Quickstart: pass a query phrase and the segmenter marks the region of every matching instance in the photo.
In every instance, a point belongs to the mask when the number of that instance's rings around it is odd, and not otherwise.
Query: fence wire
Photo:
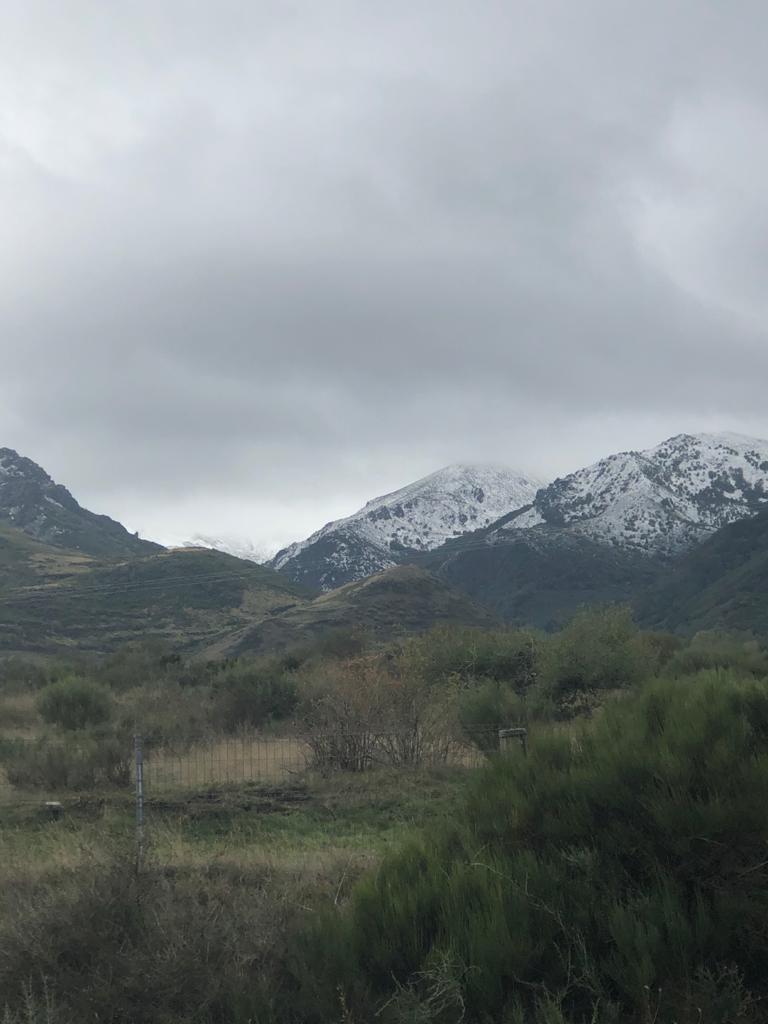
[[[364,772],[379,768],[414,769],[441,766],[472,769],[484,764],[498,730],[491,726],[474,731],[475,742],[453,735],[414,732],[342,731],[301,735],[268,736],[252,734],[218,738],[180,747],[143,743],[143,787],[146,799],[176,793],[190,795],[217,787],[250,784],[285,784],[311,771],[326,773]],[[117,763],[110,762],[107,775],[99,769],[88,784],[79,784],[53,763],[46,762],[41,776],[18,782],[11,766],[0,767],[0,807],[34,802],[42,808],[49,802],[132,794],[136,782],[134,749],[129,746]]]

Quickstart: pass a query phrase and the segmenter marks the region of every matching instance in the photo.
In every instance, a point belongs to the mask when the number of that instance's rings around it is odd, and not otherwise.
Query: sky
[[[153,538],[174,544],[197,534],[245,538],[270,551],[448,462],[495,462],[549,479],[615,451],[647,447],[681,431],[730,430],[768,438],[768,60],[768,7],[763,0],[389,0],[136,0],[120,5],[87,0],[4,0],[0,25],[0,443],[38,461],[85,505]]]

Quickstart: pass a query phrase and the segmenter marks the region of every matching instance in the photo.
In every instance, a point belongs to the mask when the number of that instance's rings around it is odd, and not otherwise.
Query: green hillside
[[[278,609],[308,600],[307,592],[273,571],[223,553],[205,549],[161,550],[158,554],[117,562],[100,562],[83,555],[46,545],[11,527],[0,529],[0,652],[22,651],[52,653],[75,649],[98,652],[109,651],[126,642],[151,636],[161,637],[182,650],[194,651]]]
[[[763,636],[768,635],[768,511],[753,518],[739,521],[723,528],[702,544],[674,563],[658,584],[639,597],[636,604],[640,621],[646,626],[690,632],[714,629],[745,631]]]
[[[263,652],[287,648],[344,630],[361,630],[372,640],[389,640],[406,634],[422,632],[438,625],[492,626],[497,622],[493,614],[473,602],[458,590],[425,570],[411,566],[400,566],[328,592],[307,603],[297,603],[291,608],[269,616],[219,645],[208,653],[234,655],[250,652]]]
[[[572,531],[545,526],[519,531],[505,531],[498,529],[511,517],[507,517],[491,527],[452,541],[418,559],[418,563],[493,611],[505,622],[555,628],[568,620],[579,607],[591,604],[626,602],[655,580],[661,570],[661,564],[652,557],[598,543]]]

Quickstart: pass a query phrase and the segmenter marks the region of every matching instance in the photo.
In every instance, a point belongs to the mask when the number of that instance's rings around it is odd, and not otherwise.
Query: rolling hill
[[[31,652],[49,654],[73,651],[106,652],[130,641],[159,636],[179,650],[193,653],[271,612],[309,599],[310,593],[273,571],[216,551],[193,549],[170,550],[117,562],[100,560],[38,542],[12,527],[0,528],[0,653]]]
[[[340,631],[361,630],[372,641],[388,641],[411,633],[422,632],[436,625],[493,626],[499,622],[490,612],[474,603],[462,593],[425,570],[412,566],[399,566],[382,572],[360,581],[356,581],[306,602],[265,617],[262,621],[212,647],[207,653],[214,656],[260,653],[294,647]]]

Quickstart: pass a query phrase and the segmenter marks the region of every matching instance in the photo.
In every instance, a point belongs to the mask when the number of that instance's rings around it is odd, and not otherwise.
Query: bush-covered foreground
[[[341,999],[350,1020],[543,1021],[733,1022],[768,1019],[768,687],[727,670],[709,670],[686,680],[655,682],[639,696],[610,706],[597,725],[574,736],[551,735],[534,743],[529,758],[504,757],[480,775],[456,826],[442,828],[387,859],[374,875],[361,883],[346,914],[322,917],[301,940],[292,962],[301,1001],[300,1020],[332,1021]]]
[[[398,848],[415,826],[426,827],[452,813],[469,780],[466,771],[404,771],[400,769],[330,778],[313,776],[286,786],[225,790],[162,808],[150,807],[145,864],[137,875],[131,804],[72,809],[58,822],[43,822],[30,807],[0,828],[0,1021],[4,1024],[109,1024],[273,1021],[288,1011],[281,997],[282,973],[291,940],[321,908],[343,905],[357,879],[388,849]]]
[[[487,748],[491,762],[474,777],[395,759],[387,770],[340,761],[334,771],[295,780],[295,786],[215,794],[150,814],[149,854],[143,872],[134,871],[129,803],[106,805],[93,822],[5,819],[0,835],[0,1023],[5,1024],[129,1024],[377,1024],[691,1024],[768,1022],[768,659],[760,643],[705,635],[688,642],[639,632],[621,609],[582,615],[550,638],[526,631],[441,631],[386,651],[303,652],[247,663],[199,666],[133,651],[110,663],[56,668],[6,664],[0,762],[46,787],[65,763],[75,786],[97,789],[124,772],[122,738],[140,721],[166,742],[192,742],[203,733],[247,724],[345,737],[395,722],[402,735],[423,737],[448,723]],[[494,751],[495,725],[528,722],[530,755]]]
[[[657,674],[680,649],[703,665],[712,660],[713,639],[686,646],[674,637],[641,633],[625,608],[581,612],[561,633],[549,635],[526,629],[443,629],[387,647],[368,647],[358,633],[331,635],[322,644],[268,656],[206,662],[185,661],[157,642],[131,646],[103,659],[31,662],[16,658],[0,660],[0,780],[24,791],[79,790],[127,786],[134,733],[142,734],[147,748],[181,754],[245,733],[294,737],[310,747],[315,763],[331,769],[366,770],[374,763],[411,764],[439,760],[464,743],[489,752],[497,747],[499,727],[530,722],[561,721],[593,712],[611,693],[635,687],[641,679]],[[731,644],[757,670],[768,663],[763,649],[740,640]]]

